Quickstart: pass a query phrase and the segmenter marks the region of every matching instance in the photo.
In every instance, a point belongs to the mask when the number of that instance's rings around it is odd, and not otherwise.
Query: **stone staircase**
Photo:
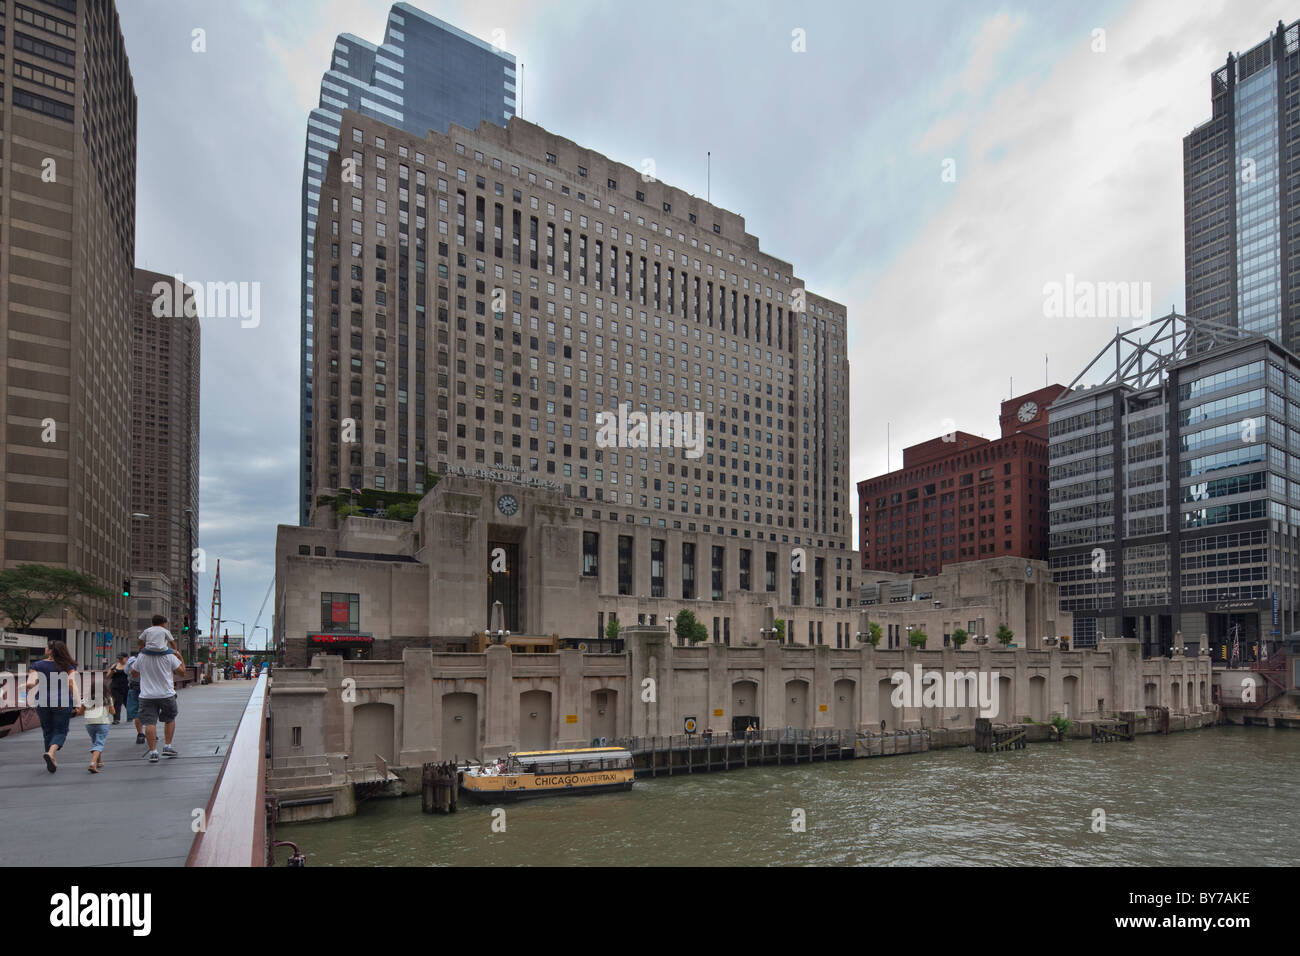
[[[277,757],[272,759],[268,782],[270,789],[277,794],[290,790],[313,789],[326,789],[335,785],[334,775],[325,755],[297,756]]]

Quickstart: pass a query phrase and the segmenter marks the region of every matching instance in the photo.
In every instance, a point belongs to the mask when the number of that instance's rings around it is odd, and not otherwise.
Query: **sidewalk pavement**
[[[181,755],[176,758],[162,757],[156,765],[142,758],[148,745],[135,743],[135,725],[123,716],[121,724],[111,725],[101,774],[88,773],[90,740],[82,717],[73,717],[65,746],[57,753],[59,771],[49,774],[42,758],[42,738],[39,728],[0,739],[0,866],[183,866],[195,834],[192,828],[195,809],[206,808],[226,754],[256,682],[240,680],[183,688],[178,695],[179,712],[173,745]],[[164,739],[159,725],[159,749]]]

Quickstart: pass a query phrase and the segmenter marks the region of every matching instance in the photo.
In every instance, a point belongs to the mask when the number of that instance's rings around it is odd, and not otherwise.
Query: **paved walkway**
[[[83,718],[72,719],[67,742],[58,754],[59,770],[50,775],[42,759],[42,738],[39,728],[0,739],[0,866],[183,866],[193,840],[193,810],[207,806],[227,751],[256,682],[239,680],[185,688],[179,692],[179,715],[173,744],[182,756],[152,764],[142,758],[147,745],[135,743],[134,723],[113,724],[104,751],[104,770],[98,774],[88,773],[90,743]]]

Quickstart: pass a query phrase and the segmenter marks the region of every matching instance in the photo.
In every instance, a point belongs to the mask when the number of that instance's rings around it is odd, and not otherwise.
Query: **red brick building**
[[[1048,407],[1066,388],[1056,384],[1004,401],[1001,406],[1001,437],[991,441],[960,430],[904,449],[903,468],[858,483],[861,558],[863,569],[929,575],[938,574],[945,565],[1006,555],[1046,560],[1048,543]]]

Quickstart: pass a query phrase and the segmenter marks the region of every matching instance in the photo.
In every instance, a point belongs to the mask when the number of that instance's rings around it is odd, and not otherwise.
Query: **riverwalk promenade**
[[[174,743],[181,756],[152,763],[143,758],[147,745],[137,745],[134,724],[128,721],[112,726],[104,751],[104,770],[98,774],[88,773],[89,743],[84,718],[73,718],[66,745],[58,752],[59,771],[49,774],[41,757],[42,736],[38,728],[0,739],[0,866],[183,866],[194,842],[194,810],[207,808],[241,718],[258,682],[238,680],[184,688],[179,693],[179,713]]]

